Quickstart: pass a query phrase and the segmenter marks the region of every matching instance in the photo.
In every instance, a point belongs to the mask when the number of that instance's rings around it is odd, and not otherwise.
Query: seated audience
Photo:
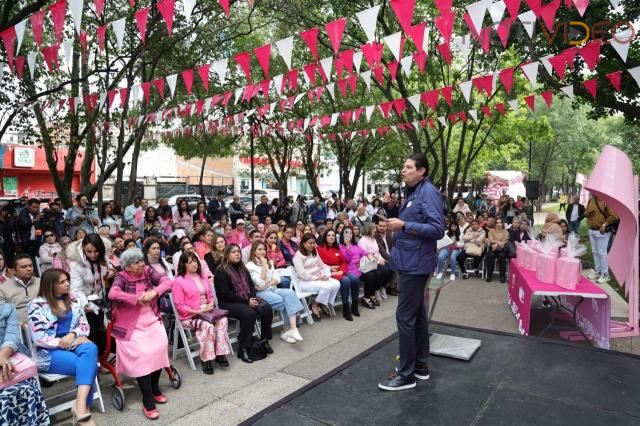
[[[480,277],[480,267],[484,252],[486,235],[485,231],[479,227],[479,222],[477,219],[473,219],[470,226],[463,236],[464,245],[464,249],[458,257],[458,264],[460,267],[463,274],[463,279],[468,279],[468,274],[465,265],[465,260],[468,258],[472,258],[474,262],[474,266],[476,277]]]
[[[145,240],[143,247],[144,259],[145,265],[149,266],[160,274],[172,279],[175,277],[170,267],[166,261],[161,255],[161,247],[158,239],[151,237]]]
[[[506,262],[509,237],[509,233],[504,228],[504,223],[501,218],[496,221],[496,227],[488,233],[488,247],[486,257],[487,276],[486,281],[491,283],[496,260],[497,259],[500,275],[500,282],[503,283],[506,281]]]
[[[159,390],[159,379],[162,369],[169,367],[167,335],[163,326],[157,302],[158,297],[171,289],[171,280],[154,269],[144,264],[144,255],[140,249],[129,249],[122,254],[120,260],[124,270],[116,275],[108,296],[113,305],[114,316],[112,334],[116,341],[116,372],[136,379],[142,393],[143,413],[148,419],[155,420],[160,416],[155,404],[165,404],[168,398]]]
[[[196,206],[196,210],[192,217],[193,222],[199,222],[205,224],[213,225],[214,221],[212,219],[210,215],[207,211],[207,206],[203,201],[199,201]]]
[[[200,346],[200,358],[204,374],[214,374],[213,361],[224,367],[230,366],[226,357],[230,352],[230,344],[227,331],[229,325],[225,315],[215,315],[218,302],[207,279],[203,274],[200,262],[196,253],[185,252],[180,256],[177,275],[172,287],[172,292],[180,320],[186,328],[194,330]]]
[[[29,302],[35,298],[38,294],[40,286],[40,279],[34,276],[34,266],[30,255],[23,253],[15,255],[13,259],[13,276],[0,285],[0,302],[15,305],[18,319],[21,324],[27,322],[27,307]]]
[[[222,236],[218,235],[214,237],[213,249],[204,256],[204,260],[208,268],[211,273],[215,273],[215,271],[220,265],[222,261],[224,250],[227,244],[225,238]]]
[[[42,273],[48,269],[53,268],[53,260],[55,255],[62,250],[61,246],[58,242],[56,233],[52,230],[45,230],[43,235],[44,239],[44,243],[40,246],[39,251],[40,273]]]
[[[73,423],[85,425],[94,424],[89,409],[93,401],[93,389],[98,367],[97,363],[98,347],[88,339],[89,325],[83,315],[83,305],[71,291],[69,276],[64,270],[51,269],[42,274],[38,296],[29,303],[29,326],[34,343],[38,349],[47,353],[51,361],[45,372],[74,376],[77,389],[76,401],[72,407]]]
[[[385,259],[381,256],[378,244],[375,238],[376,230],[376,225],[369,223],[364,227],[364,231],[362,237],[358,242],[359,246],[364,249],[367,255],[372,255],[378,264],[378,271],[380,271],[381,282],[381,286],[375,293],[373,299],[373,303],[379,302],[383,299],[387,299],[386,288],[391,277],[392,272]]]
[[[236,244],[243,248],[251,245],[249,238],[245,230],[245,223],[243,219],[237,219],[236,223],[236,227],[231,233],[231,237],[227,242],[230,244]]]
[[[463,236],[460,231],[457,222],[451,222],[449,225],[445,236],[451,239],[452,243],[449,245],[440,249],[438,255],[438,271],[437,278],[441,279],[445,271],[445,264],[448,258],[449,260],[449,266],[451,271],[450,280],[454,281],[456,277],[457,263],[457,259],[459,255],[464,247],[464,243]]]
[[[250,239],[251,245],[245,247],[241,249],[242,255],[242,261],[246,266],[246,263],[248,263],[252,246],[254,242],[258,241],[263,240],[263,236],[260,230],[259,229],[255,229],[255,230],[250,231]],[[258,224],[261,225],[263,224]]]
[[[194,243],[195,250],[199,257],[199,258],[204,259],[207,253],[211,252],[213,248],[214,231],[210,229],[203,229],[197,242]]]

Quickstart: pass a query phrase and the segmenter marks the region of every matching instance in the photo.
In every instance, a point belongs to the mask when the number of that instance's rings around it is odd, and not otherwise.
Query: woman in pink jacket
[[[213,361],[224,367],[230,366],[226,357],[230,352],[230,345],[227,332],[228,326],[227,318],[223,316],[211,322],[211,318],[207,318],[207,313],[214,311],[218,303],[207,278],[204,276],[198,256],[192,252],[185,252],[180,257],[177,272],[177,277],[173,284],[172,291],[176,307],[179,315],[179,319],[185,327],[195,330],[197,339],[200,344],[200,357],[204,374],[213,374]]]
[[[168,340],[157,305],[158,297],[171,289],[171,280],[145,264],[142,251],[137,248],[131,248],[122,253],[120,260],[124,270],[116,275],[108,296],[113,303],[112,311],[113,319],[112,335],[116,340],[116,369],[118,373],[137,379],[143,396],[143,414],[149,419],[154,420],[160,417],[155,404],[165,404],[168,398],[159,390],[159,377],[163,368],[169,367],[168,350]]]

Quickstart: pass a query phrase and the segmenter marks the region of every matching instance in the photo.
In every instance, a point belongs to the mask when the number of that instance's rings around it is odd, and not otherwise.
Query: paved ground
[[[233,357],[229,369],[216,368],[214,376],[206,376],[201,372],[199,362],[197,371],[190,370],[185,358],[179,359],[174,363],[181,371],[184,383],[182,389],[174,390],[167,385],[166,374],[160,381],[169,399],[169,404],[160,407],[161,418],[153,424],[168,425],[234,425],[245,419],[353,357],[396,331],[394,314],[397,298],[391,297],[374,311],[361,309],[362,316],[353,322],[342,320],[340,309],[337,317],[324,320],[313,326],[305,325],[300,329],[306,341],[293,345],[286,344],[276,337],[272,344],[276,353],[265,360],[248,365]],[[436,321],[507,332],[517,332],[513,316],[507,305],[507,286],[496,282],[488,283],[474,279],[456,281],[442,292],[434,317]],[[111,404],[111,378],[102,375],[102,388],[105,395],[106,414],[95,414],[97,424],[138,425],[147,422],[141,411],[140,393],[130,380],[126,390],[127,406],[123,412],[116,411]],[[640,339],[622,339],[612,343],[615,349],[640,353]],[[70,424],[70,419],[58,418],[60,424]],[[371,372],[382,377],[388,372]],[[389,369],[394,367],[390,361]]]

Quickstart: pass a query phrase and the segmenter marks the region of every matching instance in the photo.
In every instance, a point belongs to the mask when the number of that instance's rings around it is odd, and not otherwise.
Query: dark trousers
[[[368,299],[374,295],[375,291],[379,289],[381,285],[381,273],[377,270],[370,271],[361,275],[360,278],[364,283],[364,297]]]
[[[474,259],[475,269],[479,269],[479,265],[481,264],[483,256],[472,256],[468,255],[465,251],[462,251],[458,257],[457,260],[459,266],[463,274],[467,272],[465,266],[465,259],[470,258]]]
[[[393,272],[390,268],[388,264],[382,265],[379,264],[377,269],[380,273],[380,284],[379,288],[385,287],[385,289],[388,285],[392,276]]]
[[[154,401],[153,395],[158,396],[162,394],[159,388],[159,378],[162,370],[157,370],[147,375],[136,378],[142,394],[143,398],[143,404],[146,410],[152,410],[156,408],[155,399]]]
[[[407,378],[413,375],[416,365],[422,367],[427,365],[429,352],[428,318],[427,316],[428,302],[425,298],[425,289],[431,274],[415,275],[399,273],[398,286],[399,294],[396,318],[399,336],[400,358],[398,366],[398,375]]]
[[[261,339],[271,339],[271,328],[273,316],[273,311],[270,305],[265,303],[261,303],[255,308],[251,308],[248,304],[238,303],[226,303],[219,306],[229,311],[229,317],[236,319],[240,321],[240,330],[238,338],[239,350],[245,349],[249,349],[252,343],[252,337],[257,319],[259,318],[261,323]]]
[[[498,250],[489,250],[486,255],[486,259],[487,277],[491,277],[494,271],[495,264],[496,258],[498,261],[498,265],[501,278],[506,275],[506,251],[502,249]]]
[[[106,349],[106,329],[104,323],[104,311],[100,310],[97,316],[94,312],[87,312],[86,315],[87,321],[90,327],[90,330],[88,338],[97,346],[98,350],[98,356],[102,355]]]

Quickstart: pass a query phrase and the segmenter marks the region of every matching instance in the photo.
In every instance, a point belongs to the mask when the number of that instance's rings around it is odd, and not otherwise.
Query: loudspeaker
[[[539,197],[539,182],[537,181],[526,181],[525,183],[526,193],[526,197],[531,200],[537,200]]]

